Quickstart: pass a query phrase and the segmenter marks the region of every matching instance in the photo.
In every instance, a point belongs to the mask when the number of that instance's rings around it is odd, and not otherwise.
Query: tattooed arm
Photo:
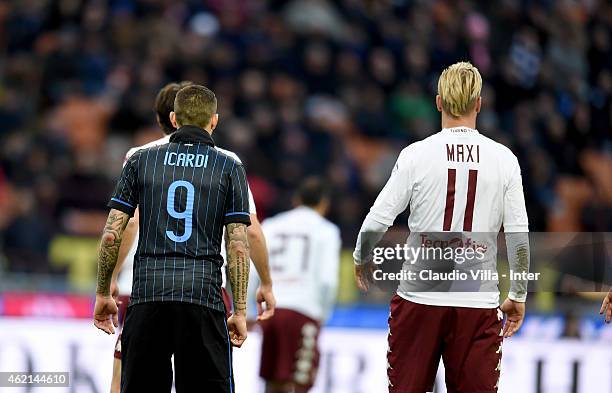
[[[249,246],[247,234],[247,225],[240,223],[231,223],[227,225],[226,240],[227,238],[227,250],[228,266],[234,304],[234,313],[246,316],[246,310],[247,288],[249,276],[250,261]]]
[[[516,280],[512,279],[508,297],[499,308],[506,314],[506,321],[504,325],[503,334],[505,338],[511,337],[519,330],[523,322],[525,311],[525,303],[527,296],[528,284],[528,280]],[[529,273],[530,256],[529,239],[527,232],[506,232],[505,235],[509,262],[511,271],[518,273]]]
[[[227,254],[229,275],[232,290],[234,306],[233,314],[228,320],[228,327],[230,334],[230,338],[234,346],[240,347],[247,337],[246,314],[247,305],[246,304],[250,264],[249,249],[249,245],[247,235],[247,226],[242,223],[229,223],[226,227]]]
[[[115,209],[111,209],[102,235],[98,263],[96,302],[94,312],[94,325],[109,334],[113,334],[114,330],[113,325],[118,327],[117,312],[117,306],[114,300],[111,296],[110,288],[112,275],[116,264],[123,233],[126,227],[130,217],[127,213]],[[110,319],[112,316],[112,324]]]
[[[106,296],[110,295],[110,285],[113,272],[116,264],[121,243],[124,231],[130,218],[128,214],[115,209],[111,209],[104,230],[101,241],[98,263],[97,286],[96,294]]]
[[[509,265],[512,272],[525,274],[529,273],[530,259],[530,247],[528,233],[513,233],[507,232],[505,235]],[[528,284],[528,280],[516,280],[512,279],[510,285],[510,290],[508,296],[511,300],[524,303],[527,297]]]
[[[133,244],[138,241],[137,234],[138,236],[139,222],[139,210],[136,209],[132,218],[130,218],[122,236],[122,242],[118,254],[117,262],[115,266],[111,280],[111,295],[116,298],[118,297],[120,288],[118,286],[118,278],[122,268],[125,263]]]

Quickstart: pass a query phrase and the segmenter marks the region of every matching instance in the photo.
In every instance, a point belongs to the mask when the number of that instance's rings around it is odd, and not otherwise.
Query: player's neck
[[[175,126],[175,131],[184,126],[187,126],[196,127],[200,129],[204,132],[212,136],[213,130],[210,124],[206,127],[203,128],[199,126],[193,125],[189,125],[187,124],[182,126],[177,124],[173,124],[174,128]]]
[[[324,217],[325,216],[327,211],[327,207],[323,204],[313,206],[301,205],[297,206],[300,207],[304,207],[309,209]]]
[[[443,114],[441,124],[444,129],[450,128],[461,127],[465,127],[473,129],[476,129],[476,116],[467,116],[456,118]]]

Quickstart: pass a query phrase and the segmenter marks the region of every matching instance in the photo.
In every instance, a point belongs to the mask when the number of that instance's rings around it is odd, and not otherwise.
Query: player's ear
[[[477,97],[479,98],[477,99],[475,107],[476,113],[479,113],[481,109],[482,98],[481,97]]]
[[[172,111],[171,113],[170,111],[169,118],[172,125],[175,129],[178,129],[179,127],[176,121],[176,115],[174,111]]]
[[[211,133],[213,132],[216,127],[218,123],[219,117],[220,116],[216,113],[212,116],[211,121]]]
[[[436,106],[438,111],[441,112],[442,112],[443,109],[442,104],[441,97],[438,93],[438,95],[436,95]]]

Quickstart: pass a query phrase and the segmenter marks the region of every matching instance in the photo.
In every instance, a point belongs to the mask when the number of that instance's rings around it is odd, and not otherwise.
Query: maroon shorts
[[[121,332],[123,327],[123,323],[126,315],[127,309],[129,303],[130,297],[129,295],[120,295],[117,300],[122,303],[118,305],[119,311],[119,316],[118,314],[119,322],[119,335],[115,346],[114,357],[117,359],[121,359]]]
[[[263,332],[263,338],[260,375],[266,381],[293,383],[306,388],[310,388],[314,384],[319,362],[318,339],[320,327],[319,322],[293,310],[277,308],[273,318],[260,322]]]
[[[225,288],[222,287],[222,296],[223,302],[225,306],[226,318],[227,319],[231,316],[232,312],[232,301],[228,292]]]
[[[432,391],[439,363],[442,357],[445,367],[445,376],[448,393],[496,393],[498,381],[500,377],[503,316],[498,309],[487,309],[435,306],[424,305],[411,302],[396,295],[391,300],[391,310],[389,318],[389,336],[388,365],[389,393],[423,393]]]

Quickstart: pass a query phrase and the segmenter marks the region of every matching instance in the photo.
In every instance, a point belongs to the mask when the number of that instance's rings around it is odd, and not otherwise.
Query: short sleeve
[[[138,178],[137,180],[138,155],[133,155],[125,163],[121,174],[110,200],[107,205],[110,208],[119,210],[133,217],[138,201]]]
[[[225,206],[224,221],[225,225],[232,223],[243,223],[247,225],[251,225],[250,216],[249,189],[244,168],[244,166],[236,162],[229,174],[228,192],[226,196]]]
[[[127,152],[124,159],[123,165],[125,168],[125,166],[129,160],[139,149],[137,148],[132,148],[127,151]]]
[[[256,206],[253,195],[249,186],[248,190],[249,206],[249,210],[250,214],[257,214]]]
[[[503,226],[505,232],[528,232],[528,218],[525,204],[520,167],[517,159],[514,156],[508,179],[504,195]]]

